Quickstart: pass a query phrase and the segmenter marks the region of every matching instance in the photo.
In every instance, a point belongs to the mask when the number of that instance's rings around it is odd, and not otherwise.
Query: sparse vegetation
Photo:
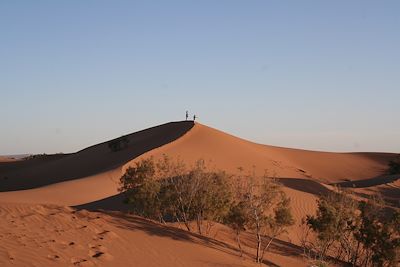
[[[389,175],[393,175],[400,174],[400,155],[396,158],[398,159],[393,160],[388,163],[388,171],[387,171]]]
[[[109,140],[108,145],[109,149],[113,152],[116,152],[124,149],[128,146],[129,142],[129,139],[126,137],[128,136],[122,136],[118,138],[110,141]]]
[[[35,159],[44,158],[49,155],[45,154],[47,153],[43,153],[41,154],[34,154],[27,156],[22,159],[27,160],[31,160]]]
[[[235,185],[236,191],[236,204],[232,205],[228,223],[236,230],[239,249],[241,250],[239,235],[243,228],[254,232],[256,239],[256,255],[255,259],[257,263],[262,263],[265,253],[274,239],[286,231],[286,228],[294,223],[290,209],[290,200],[283,192],[279,183],[265,175],[259,179],[254,173],[246,176],[238,178]]]
[[[241,232],[245,231],[246,227],[247,219],[245,203],[241,201],[237,203],[232,205],[227,216],[226,215],[225,223],[229,226],[235,231],[237,244],[240,252],[240,256],[242,257],[243,255],[243,251],[242,249],[240,236]]]
[[[273,179],[264,176],[260,178],[254,175],[236,176],[229,176],[225,172],[208,169],[204,161],[199,160],[189,168],[181,161],[164,156],[161,160],[156,162],[152,158],[139,161],[134,166],[127,169],[125,174],[121,178],[121,186],[120,191],[126,195],[127,202],[133,204],[132,209],[136,214],[163,222],[167,221],[182,222],[188,231],[193,231],[191,222],[195,222],[198,234],[207,234],[214,222],[224,223],[232,227],[236,233],[239,250],[242,256],[242,248],[240,240],[240,233],[245,230],[249,230],[255,233],[257,254],[255,260],[261,264],[265,253],[274,239],[286,231],[286,228],[294,223],[290,209],[290,201],[283,192],[280,185]],[[236,180],[241,182],[231,183]]]
[[[171,221],[183,222],[188,231],[192,231],[190,221],[196,221],[197,229],[198,233],[203,234],[204,230],[204,221],[210,221],[205,230],[208,232],[212,221],[222,222],[222,220],[228,212],[231,199],[231,195],[228,184],[227,175],[223,172],[212,171],[208,170],[202,160],[197,161],[193,167],[189,169],[179,160],[174,161],[165,156],[164,158],[155,163],[153,159],[146,159],[136,163],[134,167],[128,168],[126,172],[121,178],[121,186],[120,191],[125,193],[127,198],[127,202],[132,203],[133,211],[138,214],[153,219],[158,219],[163,222],[168,219]]]
[[[386,210],[383,201],[379,198],[375,198],[371,199],[367,202],[364,201],[358,202],[348,193],[338,190],[338,193],[332,193],[326,196],[322,196],[318,201],[318,208],[315,216],[307,216],[306,223],[309,228],[317,237],[313,240],[302,244],[308,244],[306,249],[314,252],[318,261],[324,262],[329,257],[352,264],[352,266],[395,266],[399,263],[400,257],[400,216],[398,212]]]

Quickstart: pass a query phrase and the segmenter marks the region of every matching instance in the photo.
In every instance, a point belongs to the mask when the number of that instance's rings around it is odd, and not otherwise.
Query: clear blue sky
[[[400,151],[400,1],[266,1],[32,1],[9,1],[0,1],[0,154],[72,152],[90,145],[165,122],[184,119],[185,109],[198,115],[202,123],[256,142],[283,146],[332,151]]]

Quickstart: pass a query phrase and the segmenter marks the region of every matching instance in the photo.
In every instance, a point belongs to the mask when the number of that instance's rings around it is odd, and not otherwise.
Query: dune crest
[[[157,159],[166,154],[172,157],[179,157],[189,164],[200,158],[210,161],[211,166],[230,172],[237,172],[238,166],[251,171],[253,167],[260,175],[267,169],[270,175],[283,178],[298,178],[327,183],[334,183],[349,180],[355,181],[378,176],[385,170],[387,162],[396,154],[384,153],[341,153],[319,152],[286,148],[263,145],[250,142],[201,124],[188,121],[183,121],[161,125],[126,136],[130,139],[128,148],[117,152],[110,152],[106,142],[87,148],[76,153],[64,155],[58,155],[30,161],[4,162],[0,164],[0,179],[4,179],[0,185],[0,190],[9,192],[0,192],[0,202],[41,203],[47,203],[72,206],[85,204],[118,195],[118,185],[119,179],[123,172],[136,161],[151,156]]]
[[[257,144],[228,134],[204,125],[196,123],[194,127],[185,135],[171,143],[156,149],[150,151],[139,157],[141,158],[152,156],[156,158],[163,154],[166,154],[173,157],[179,157],[188,162],[193,162],[197,159],[202,158],[209,161],[219,169],[236,172],[238,167],[242,167],[246,169],[252,169],[254,166],[260,175],[267,169],[270,175],[275,175],[276,177],[305,178],[312,179],[328,183],[332,183],[347,180],[357,180],[374,177],[382,174],[387,167],[387,162],[394,157],[394,154],[388,153],[344,153],[322,152],[279,147]]]

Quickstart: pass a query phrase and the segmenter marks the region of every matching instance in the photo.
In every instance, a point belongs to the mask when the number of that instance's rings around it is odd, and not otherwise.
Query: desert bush
[[[400,154],[395,160],[391,160],[388,164],[388,169],[387,173],[390,175],[400,174]]]
[[[243,255],[243,251],[242,249],[240,236],[241,232],[245,230],[247,219],[245,203],[243,202],[238,202],[240,203],[233,204],[230,209],[225,219],[224,223],[231,227],[235,232],[236,236],[236,240],[240,253],[241,258]]]
[[[332,192],[326,196],[321,196],[318,201],[318,208],[315,216],[307,216],[306,222],[308,226],[316,235],[316,241],[311,243],[319,261],[325,261],[328,257],[332,257],[338,260],[350,263],[354,266],[396,266],[399,260],[400,240],[400,217],[398,212],[388,211],[380,198],[371,198],[368,202],[363,201],[359,202],[355,201],[352,195],[343,191],[337,190],[337,193]]]
[[[333,251],[338,259],[342,259],[342,257],[353,257],[354,251],[352,251],[354,240],[351,235],[353,227],[356,223],[356,217],[355,213],[357,208],[357,204],[346,192],[338,193],[332,192],[327,195],[320,197],[317,203],[318,207],[316,216],[307,216],[306,223],[317,235],[317,240],[315,247],[319,260],[323,261]]]
[[[161,212],[160,208],[161,204],[161,200],[159,197],[160,193],[159,193],[161,185],[159,181],[155,179],[155,175],[156,171],[154,162],[152,158],[150,158],[135,163],[134,167],[129,167],[121,178],[121,185],[119,190],[125,194],[126,198],[126,203],[133,203],[132,207],[134,212],[139,215],[149,218],[161,218]]]
[[[195,221],[198,234],[207,234],[212,226],[213,222],[220,222],[231,226],[235,231],[239,248],[242,255],[242,249],[240,241],[240,233],[246,229],[254,232],[257,242],[257,250],[256,261],[261,263],[265,253],[274,239],[286,231],[286,228],[294,223],[290,208],[290,201],[281,189],[281,185],[273,179],[266,176],[257,177],[253,174],[244,176],[240,175],[230,176],[225,172],[208,169],[203,159],[199,160],[192,166],[188,167],[179,159],[174,160],[165,156],[156,162],[152,158],[140,160],[132,167],[128,168],[122,177],[120,191],[125,194],[127,202],[132,204],[132,211],[137,214],[152,219],[157,219],[162,222],[166,221],[183,222],[188,231],[192,231],[191,222]]]
[[[152,159],[146,159],[136,163],[135,167],[128,168],[126,172],[121,178],[121,186],[120,191],[125,193],[127,201],[133,204],[133,211],[138,214],[153,219],[159,219],[162,221],[167,219],[184,223],[188,231],[192,231],[190,221],[196,221],[198,233],[203,234],[204,221],[222,221],[229,209],[231,198],[227,176],[224,172],[211,171],[207,169],[203,160],[197,161],[194,166],[187,168],[183,162],[178,159],[174,161],[165,155],[162,159],[156,162]]]
[[[355,262],[361,266],[398,266],[400,262],[400,213],[397,211],[388,211],[382,206],[382,202],[374,199],[367,202],[360,202],[359,208],[360,212],[360,224],[354,231],[354,236],[362,245],[359,260]]]
[[[241,247],[239,235],[244,228],[254,232],[256,239],[256,255],[255,259],[257,263],[262,263],[265,253],[274,239],[286,231],[287,227],[294,224],[290,208],[290,199],[286,197],[279,184],[272,178],[270,178],[266,175],[260,178],[253,174],[240,177],[236,183],[236,203],[232,205],[227,220],[228,224],[232,226],[236,232],[239,249],[241,252]]]
[[[44,158],[48,156],[46,153],[41,153],[43,154],[34,154],[27,156],[22,159],[26,160],[30,160]]]
[[[122,136],[118,138],[110,141],[109,140],[108,145],[109,149],[113,152],[116,152],[122,150],[127,147],[129,143],[129,139],[125,136]]]

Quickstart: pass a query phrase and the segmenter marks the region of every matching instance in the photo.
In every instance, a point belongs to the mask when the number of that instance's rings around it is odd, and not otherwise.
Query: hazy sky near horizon
[[[341,151],[383,151],[400,152],[400,1],[206,1],[105,1],[10,1],[0,1],[0,154],[72,152],[103,141],[162,123],[183,119],[186,110],[197,114],[201,123],[259,143],[318,150]]]

